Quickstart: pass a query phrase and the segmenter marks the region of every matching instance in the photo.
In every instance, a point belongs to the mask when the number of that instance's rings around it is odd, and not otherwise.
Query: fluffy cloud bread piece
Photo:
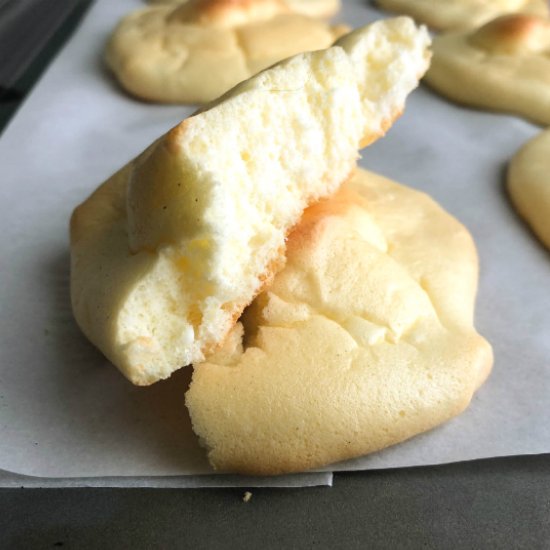
[[[135,384],[146,385],[169,376],[175,369],[200,360],[221,344],[243,310],[284,265],[285,238],[308,205],[335,192],[355,167],[359,148],[379,138],[404,108],[405,99],[429,64],[429,35],[406,17],[377,22],[347,35],[327,50],[302,54],[284,61],[245,82],[202,111],[179,124],[103,184],[73,214],[71,221],[71,292],[74,314],[85,335]]]
[[[509,194],[515,207],[522,217],[526,220],[543,243],[550,249],[550,130],[546,130],[525,144],[511,160],[508,171],[507,183]]]
[[[340,10],[341,6],[340,0],[283,0],[287,7],[293,12],[313,17],[328,18],[333,16]],[[150,4],[183,4],[189,0],[150,0]],[[264,0],[247,0],[250,2],[260,2]],[[229,0],[223,0],[227,2]]]
[[[190,0],[182,5],[149,7],[128,15],[116,28],[107,46],[106,60],[121,85],[133,95],[151,101],[173,103],[204,103],[212,100],[247,78],[283,59],[302,52],[326,48],[349,29],[343,25],[331,26],[322,21],[292,12],[283,0]]]
[[[452,100],[468,105],[520,115],[540,124],[550,124],[550,20],[528,15],[510,15],[496,19],[475,31],[442,35],[435,38],[433,44],[434,58],[424,81],[434,89]]]
[[[212,465],[219,470],[264,475],[301,471],[376,451],[436,426],[464,410],[492,367],[492,348],[472,327],[478,274],[477,252],[467,230],[425,195],[360,169],[334,196],[309,208],[288,241],[287,264],[270,285],[250,306],[222,350],[194,368],[193,380],[185,398],[195,430],[207,450]]]
[[[413,16],[419,23],[424,23],[435,29],[442,30],[457,30],[478,27],[495,18],[502,15],[519,12],[542,16],[547,16],[549,12],[547,0],[401,0],[377,0],[377,4],[384,9]]]

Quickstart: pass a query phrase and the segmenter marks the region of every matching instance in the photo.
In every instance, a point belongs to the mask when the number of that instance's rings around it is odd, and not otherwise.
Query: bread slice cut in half
[[[175,369],[203,359],[223,342],[243,310],[285,264],[285,239],[308,205],[334,193],[355,168],[359,148],[381,137],[403,109],[407,94],[415,87],[429,65],[429,38],[425,29],[416,27],[411,19],[403,17],[375,23],[348,34],[329,49],[294,56],[244,82],[201,111],[183,121],[108,180],[74,211],[71,222],[71,289],[74,314],[85,335],[133,382],[143,386],[168,377]]]

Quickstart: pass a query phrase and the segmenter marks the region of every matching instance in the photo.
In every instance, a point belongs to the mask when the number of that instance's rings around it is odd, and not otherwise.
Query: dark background
[[[0,547],[5,548],[233,548],[245,549],[318,548],[396,549],[407,548],[509,548],[550,549],[550,464],[548,455],[527,457],[512,457],[433,467],[335,474],[334,487],[291,489],[250,489],[252,497],[248,503],[243,502],[244,489],[0,489]]]
[[[550,454],[492,459],[440,466],[335,474],[333,487],[293,489],[251,489],[252,499],[243,503],[244,489],[0,489],[0,548],[263,548],[396,548],[507,548],[550,549]],[[49,62],[78,24],[91,0],[0,0],[0,132]]]

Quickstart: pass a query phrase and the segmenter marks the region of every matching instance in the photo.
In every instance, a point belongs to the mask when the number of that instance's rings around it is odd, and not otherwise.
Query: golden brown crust
[[[341,6],[340,0],[283,0],[286,9],[292,12],[317,18],[330,18],[338,12]],[[257,4],[261,5],[266,3],[265,0],[216,0],[212,3],[226,4],[230,5],[234,3],[238,5],[241,4]],[[149,0],[149,4],[166,5],[181,5],[187,3],[189,0]]]
[[[124,88],[133,95],[148,101],[170,103],[203,103],[213,100],[243,80],[283,59],[302,52],[328,48],[342,33],[345,28],[340,25],[333,28],[323,21],[293,13],[282,0],[194,0],[175,7],[169,6],[152,7],[129,15],[117,26],[108,43],[105,56],[108,65]]]
[[[217,26],[232,27],[237,25],[271,18],[278,14],[291,12],[288,7],[282,0],[189,0],[174,10],[168,17],[168,22],[182,22],[208,26]]]
[[[547,17],[549,13],[547,0],[527,0],[519,1],[512,5],[508,2],[496,0],[439,0],[435,2],[431,0],[377,0],[378,4],[384,9],[409,15],[413,17],[420,23],[424,23],[435,29],[442,31],[455,31],[476,28],[499,16],[511,13],[523,13]]]
[[[71,246],[75,246],[81,240],[89,235],[89,233],[102,224],[104,220],[109,222],[117,217],[121,218],[125,218],[125,212],[121,207],[120,197],[126,193],[126,175],[130,166],[126,166],[110,178],[96,189],[84,202],[77,206],[70,217],[69,228],[69,233]],[[99,202],[105,204],[105,208],[98,212],[94,208],[94,204]],[[118,186],[116,182],[121,182]]]
[[[490,52],[509,54],[511,55],[532,52],[542,52],[550,47],[549,35],[550,31],[550,20],[525,14],[514,14],[500,17],[490,22],[479,29],[469,37],[469,42],[474,46]]]
[[[381,122],[381,134],[379,132],[366,134],[362,139],[360,143],[360,148],[364,148],[380,138],[380,135],[385,135],[385,134],[393,124],[403,113],[403,109],[396,109],[389,118],[385,119]]]
[[[546,247],[550,249],[550,130],[547,129],[523,145],[510,162],[507,175],[507,187],[511,201],[519,214],[529,225],[535,234]]]
[[[237,330],[229,336],[226,348],[203,364],[196,365],[186,400],[196,433],[207,448],[210,462],[219,470],[258,475],[272,475],[301,471],[373,452],[432,428],[463,411],[491,369],[492,348],[472,328],[473,306],[477,284],[477,256],[469,232],[424,195],[361,170],[334,197],[310,206],[288,239],[287,264],[266,292],[257,297],[243,317],[244,336]]]
[[[550,124],[550,30],[550,20],[528,15],[516,14],[498,18],[473,31],[453,33],[436,37],[433,43],[434,54],[430,68],[425,77],[424,82],[441,94],[460,103],[497,111],[511,112],[541,124]]]

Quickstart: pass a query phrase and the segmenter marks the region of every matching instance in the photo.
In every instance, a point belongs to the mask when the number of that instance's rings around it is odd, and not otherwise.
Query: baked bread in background
[[[329,18],[336,14],[340,10],[341,6],[340,0],[284,0],[291,10],[297,13],[301,13],[308,16],[313,17]]]
[[[325,18],[329,18],[336,14],[341,8],[341,0],[283,0],[284,2],[292,12],[297,13],[311,17]],[[149,0],[149,3],[154,4],[183,4],[189,0]],[[250,3],[263,0],[247,0]]]
[[[545,130],[522,147],[511,160],[508,171],[507,180],[509,194],[514,205],[518,212],[527,222],[543,243],[550,249],[550,130]]]
[[[126,16],[113,32],[106,49],[106,61],[122,87],[133,95],[146,100],[164,103],[204,103],[212,100],[247,78],[283,59],[302,52],[326,48],[350,29],[343,25],[332,26],[321,20],[293,13],[283,0],[190,0],[180,5],[157,6],[143,9]]]
[[[527,118],[538,124],[550,125],[550,19],[518,14],[498,18],[477,29],[471,31],[441,35],[434,38],[433,49],[434,54],[431,66],[424,81],[436,91],[452,100],[464,104],[491,110],[510,112]]]
[[[99,187],[73,214],[71,221],[71,299],[76,320],[87,337],[135,384],[146,385],[166,377],[182,366],[202,360],[222,343],[244,309],[284,265],[286,237],[309,204],[333,194],[354,169],[359,148],[381,137],[403,110],[406,97],[430,64],[429,37],[425,28],[417,28],[410,18],[403,17],[376,22],[342,38],[330,49],[297,55],[251,78],[197,114],[183,121]]]
[[[417,22],[426,24],[434,29],[447,31],[456,30],[462,30],[482,25],[491,20],[502,15],[521,12],[546,17],[549,13],[549,8],[547,0],[376,0],[377,4],[383,9],[412,16]]]
[[[472,327],[478,275],[477,253],[468,231],[426,195],[360,169],[335,196],[310,207],[288,240],[286,267],[248,309],[221,351],[194,367],[193,380],[185,398],[195,431],[208,451],[209,460],[216,469],[247,474],[271,475],[306,470],[373,452],[430,429],[462,412],[492,369],[492,348]]]

